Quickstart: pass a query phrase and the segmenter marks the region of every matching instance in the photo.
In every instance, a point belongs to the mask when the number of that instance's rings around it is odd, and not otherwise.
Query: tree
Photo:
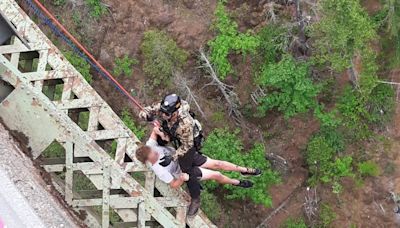
[[[310,182],[314,185],[320,182],[325,183],[331,183],[332,185],[333,192],[337,194],[341,192],[342,188],[339,182],[341,177],[347,177],[345,176],[354,177],[352,166],[353,159],[349,156],[344,156],[340,157],[336,154],[343,149],[342,144],[342,140],[336,136],[334,132],[333,133],[329,131],[330,132],[322,132],[312,137],[310,141],[308,142],[306,150],[306,162],[309,168],[311,175]]]
[[[208,42],[208,44],[211,50],[210,60],[216,67],[217,72],[220,79],[225,79],[228,74],[233,73],[233,68],[228,59],[228,55],[233,51],[237,53],[254,53],[256,49],[260,44],[258,37],[250,34],[250,32],[242,33],[238,33],[238,26],[236,22],[232,21],[229,15],[225,10],[224,4],[227,0],[219,0],[215,11],[216,19],[214,26],[216,30],[218,35],[212,40]]]
[[[257,80],[257,84],[268,89],[269,93],[264,97],[260,99],[260,104],[259,109],[263,112],[276,108],[284,113],[285,118],[291,117],[298,113],[304,113],[317,104],[315,98],[319,91],[319,86],[313,84],[312,80],[309,77],[309,65],[304,62],[298,62],[288,55],[285,55],[281,61],[277,63],[267,64],[264,66]]]
[[[171,79],[173,75],[173,71],[180,71],[185,64],[188,56],[187,52],[179,48],[174,40],[167,36],[165,32],[154,30],[149,30],[144,33],[144,37],[141,46],[141,50],[143,54],[144,58],[143,70],[147,75],[151,77],[152,81],[151,80],[152,85],[157,86],[163,83],[169,84]]]
[[[367,14],[361,6],[358,0],[321,0],[321,13],[322,17],[321,20],[312,26],[311,33],[315,40],[314,51],[316,56],[315,59],[318,63],[322,64],[329,63],[335,71],[340,72],[351,67],[353,58],[361,51],[369,48],[369,43],[376,35],[372,21],[369,18]]]

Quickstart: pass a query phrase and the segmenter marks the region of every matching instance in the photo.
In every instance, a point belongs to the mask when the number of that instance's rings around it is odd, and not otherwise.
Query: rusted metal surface
[[[14,0],[1,0],[0,5],[0,11],[15,25],[20,36],[28,41],[29,50],[16,36],[7,44],[0,47],[0,74],[3,79],[15,88],[0,104],[0,116],[10,130],[16,130],[24,134],[29,140],[29,145],[34,159],[40,156],[51,143],[55,141],[65,148],[65,159],[60,163],[42,164],[47,172],[65,172],[64,187],[60,189],[67,203],[75,207],[82,209],[93,206],[98,206],[102,207],[100,223],[102,227],[110,227],[110,209],[115,211],[124,222],[135,222],[138,227],[145,227],[149,221],[155,220],[164,227],[184,227],[186,208],[188,197],[183,191],[173,191],[166,185],[157,180],[151,171],[135,159],[134,153],[140,141],[123,123],[107,104],[62,55],[59,51],[22,10]],[[82,172],[93,184],[97,189],[102,190],[101,196],[84,199],[77,198],[77,194],[74,190],[74,175],[77,171]],[[87,110],[89,114],[88,126],[83,130],[69,114],[77,110]],[[186,223],[192,227],[213,227],[212,223],[201,213]],[[116,142],[116,153],[115,158],[111,158],[107,152],[95,141],[112,140]],[[140,183],[127,172],[140,172],[144,174],[144,182]],[[123,189],[127,194],[111,195],[112,189]],[[61,93],[55,98],[56,85],[62,86]],[[153,197],[155,187],[161,193],[163,197]],[[176,208],[176,216],[173,216],[166,208]],[[129,156],[133,162],[124,162],[125,156]],[[77,158],[89,158],[90,161],[81,161]],[[53,95],[45,95],[45,90]],[[103,129],[97,129],[100,124]]]

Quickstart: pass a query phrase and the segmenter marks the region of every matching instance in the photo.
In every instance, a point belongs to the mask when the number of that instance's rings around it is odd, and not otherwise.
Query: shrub
[[[210,57],[210,61],[215,65],[218,75],[221,79],[225,79],[228,74],[233,73],[233,68],[228,59],[228,55],[232,52],[239,53],[254,53],[260,44],[258,37],[250,34],[250,32],[244,33],[239,33],[237,23],[232,20],[227,12],[226,12],[224,4],[227,0],[219,0],[216,9],[215,13],[216,19],[214,26],[217,32],[217,36],[212,40],[208,42],[211,52]]]
[[[66,59],[74,66],[77,71],[81,73],[81,74],[84,78],[89,84],[93,81],[92,76],[90,73],[90,69],[91,69],[90,65],[82,58],[73,52],[71,51],[64,51],[63,53]]]
[[[308,143],[306,151],[306,161],[308,165],[310,172],[312,176],[311,178],[312,182],[316,183],[321,179],[328,179],[324,177],[331,167],[331,163],[335,155],[335,151],[327,142],[324,137],[320,136],[314,136]]]
[[[322,132],[312,137],[307,146],[306,151],[306,162],[309,168],[310,174],[312,175],[310,179],[311,184],[315,185],[319,182],[326,183],[332,183],[333,193],[340,193],[342,188],[339,182],[341,177],[352,177],[354,176],[352,168],[352,156],[337,157],[337,153],[344,149],[344,145],[343,140],[340,134],[334,131],[325,131],[327,132]]]
[[[336,214],[328,204],[323,203],[320,208],[319,218],[318,225],[317,227],[324,228],[329,228],[331,223],[336,219]]]
[[[343,95],[339,99],[337,106],[341,116],[342,120],[342,124],[346,129],[347,135],[349,139],[354,139],[358,140],[363,139],[370,137],[371,133],[368,124],[368,120],[370,119],[370,115],[363,102],[358,95],[358,91],[354,90],[348,85],[344,90]]]
[[[264,146],[260,144],[256,144],[252,150],[247,153],[242,153],[243,147],[242,141],[237,136],[238,132],[237,130],[232,132],[227,129],[215,129],[210,133],[205,142],[202,151],[207,155],[214,159],[222,160],[226,160],[242,166],[259,168],[263,171],[263,175],[256,177],[253,188],[249,191],[248,189],[238,188],[231,185],[223,185],[223,188],[227,190],[226,198],[231,199],[249,199],[258,204],[262,204],[265,206],[271,206],[272,203],[271,198],[267,191],[268,188],[272,185],[280,182],[280,178],[278,177],[277,173],[271,170],[269,162],[265,158],[265,150]],[[206,187],[211,190],[217,188],[218,184],[214,182],[207,182]],[[240,178],[240,174],[236,172],[234,173],[225,173],[232,178]]]
[[[370,117],[369,122],[376,125],[382,125],[389,122],[394,114],[395,108],[395,92],[391,85],[383,84],[379,84],[372,90],[371,94],[368,98],[367,103],[367,107]]]
[[[280,60],[282,55],[286,52],[289,42],[287,34],[287,30],[283,27],[274,24],[270,24],[265,27],[261,29],[258,35],[260,41],[260,45],[257,52],[263,59],[264,63],[274,63]]]
[[[360,174],[360,175],[365,177],[367,176],[371,176],[375,177],[379,175],[380,173],[380,169],[378,165],[373,161],[366,161],[358,164],[358,170]]]
[[[368,15],[357,0],[321,0],[322,16],[321,20],[312,26],[311,33],[315,40],[315,47],[314,49],[316,56],[315,60],[321,64],[330,63],[333,69],[340,72],[351,66],[351,61],[357,52],[368,48],[369,42],[376,36],[374,28],[374,23],[370,20]]]
[[[301,62],[296,62],[293,57],[286,55],[279,63],[267,64],[263,68],[258,79],[258,84],[267,88],[269,92],[265,97],[261,98],[261,103],[259,109],[265,112],[271,109],[276,108],[284,113],[285,118],[289,118],[299,113],[304,113],[316,105],[315,97],[317,96],[319,89],[318,85],[314,85],[312,81],[309,77],[309,67],[307,63]]]
[[[188,56],[187,52],[179,48],[174,40],[168,37],[166,33],[161,31],[153,30],[149,30],[144,33],[144,37],[141,46],[141,50],[143,54],[144,60],[143,70],[147,75],[151,77],[152,81],[151,83],[155,86],[157,86],[163,83],[169,84],[173,71],[179,71],[184,66]]]
[[[89,7],[90,11],[90,15],[96,19],[101,17],[106,11],[106,7],[102,4],[101,0],[85,0],[86,3]]]
[[[121,118],[124,123],[136,136],[139,140],[143,139],[146,133],[146,128],[145,128],[141,126],[137,126],[128,109],[126,108],[122,110],[121,117]]]
[[[133,72],[132,69],[133,65],[134,65],[138,64],[138,60],[134,58],[131,58],[127,55],[126,55],[122,58],[116,58],[115,62],[115,66],[113,70],[114,75],[120,75],[122,74],[128,77],[131,77]]]
[[[307,225],[305,223],[303,218],[293,219],[294,218],[289,218],[289,219],[285,221],[284,226],[283,224],[282,228],[307,228]]]
[[[341,123],[341,119],[338,116],[338,110],[336,109],[334,109],[329,112],[326,112],[322,109],[324,109],[322,105],[318,105],[314,110],[314,114],[316,118],[320,121],[321,127],[326,128],[334,128],[338,127]]]

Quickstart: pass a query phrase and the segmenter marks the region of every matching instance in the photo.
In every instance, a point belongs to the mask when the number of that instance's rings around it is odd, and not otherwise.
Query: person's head
[[[144,164],[148,161],[153,164],[157,162],[159,157],[159,154],[154,151],[151,147],[145,145],[139,147],[136,152],[136,158],[141,162]]]
[[[178,112],[177,112],[181,105],[181,101],[180,97],[176,94],[168,94],[170,95],[166,95],[162,100],[160,104],[160,110],[162,114],[162,117],[163,119],[168,121],[177,117],[178,116]]]

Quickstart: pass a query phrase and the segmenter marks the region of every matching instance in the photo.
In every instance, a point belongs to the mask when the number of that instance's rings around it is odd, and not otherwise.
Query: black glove
[[[165,155],[164,157],[160,159],[161,162],[159,164],[164,167],[168,166],[172,161],[173,159],[171,155]]]
[[[151,114],[149,114],[148,116],[147,114],[146,121],[151,122],[155,120],[155,116]]]

